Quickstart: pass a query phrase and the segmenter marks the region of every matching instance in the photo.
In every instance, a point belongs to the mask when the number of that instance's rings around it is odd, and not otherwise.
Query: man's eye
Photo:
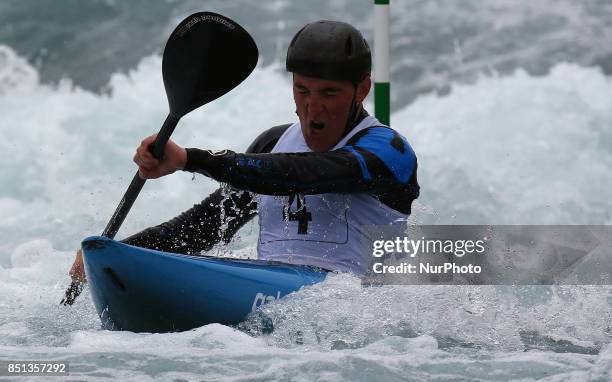
[[[324,95],[326,96],[333,97],[331,96],[335,96],[339,93],[337,91],[333,90],[326,90],[325,92],[324,90]]]

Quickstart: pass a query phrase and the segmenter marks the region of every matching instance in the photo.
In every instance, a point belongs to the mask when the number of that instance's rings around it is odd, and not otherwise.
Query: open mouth
[[[309,125],[310,128],[316,130],[322,130],[325,126],[325,124],[321,122],[311,121]]]

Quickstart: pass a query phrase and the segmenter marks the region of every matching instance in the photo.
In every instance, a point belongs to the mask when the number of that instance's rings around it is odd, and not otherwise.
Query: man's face
[[[324,79],[309,77],[294,73],[293,78],[293,93],[303,136],[309,148],[316,152],[328,151],[338,143],[343,135],[349,115],[354,94],[356,103],[361,103],[369,91],[371,83],[369,77],[356,87],[350,82]]]

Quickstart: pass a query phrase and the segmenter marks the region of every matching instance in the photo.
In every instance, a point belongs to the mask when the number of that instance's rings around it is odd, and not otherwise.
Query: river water
[[[135,171],[130,157],[142,138],[158,130],[167,112],[159,55],[169,31],[186,15],[197,10],[220,11],[251,31],[261,50],[260,64],[238,89],[183,118],[172,138],[185,146],[242,151],[266,127],[295,120],[289,76],[283,69],[284,52],[290,38],[303,23],[321,18],[348,20],[372,37],[372,5],[367,1],[252,2],[194,1],[8,1],[0,3],[0,215],[0,359],[69,360],[72,380],[387,380],[610,380],[612,372],[611,290],[605,286],[502,287],[410,286],[362,288],[357,278],[341,274],[263,308],[277,328],[272,334],[261,334],[252,321],[237,327],[210,325],[180,334],[142,334],[103,331],[87,290],[71,309],[57,305],[68,282],[66,273],[81,239],[101,232]],[[421,197],[414,205],[412,224],[612,224],[612,127],[612,1],[473,1],[394,1],[392,5],[392,126],[406,136],[418,155]],[[181,173],[147,183],[117,237],[122,237],[170,218],[199,201],[219,185],[201,176]],[[224,255],[254,257],[258,227],[249,223],[229,247],[215,250]]]

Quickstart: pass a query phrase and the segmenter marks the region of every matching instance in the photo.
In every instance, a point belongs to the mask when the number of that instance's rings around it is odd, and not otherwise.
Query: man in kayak
[[[334,271],[361,273],[361,243],[366,225],[388,225],[405,220],[411,212],[411,203],[418,197],[417,160],[414,152],[405,138],[367,113],[362,104],[371,87],[371,51],[366,41],[358,30],[345,22],[319,21],[304,26],[292,39],[286,56],[286,69],[293,74],[293,93],[299,122],[274,127],[261,134],[244,153],[183,148],[170,140],[165,147],[165,155],[161,161],[154,158],[148,149],[156,136],[145,137],[133,158],[143,179],[159,178],[179,170],[201,173],[227,185],[218,189],[200,203],[170,221],[147,229],[124,240],[128,244],[169,252],[193,254],[208,250],[218,242],[229,242],[237,230],[257,214],[259,219],[258,259],[308,265]],[[70,273],[73,279],[84,281],[83,260],[79,251]]]

